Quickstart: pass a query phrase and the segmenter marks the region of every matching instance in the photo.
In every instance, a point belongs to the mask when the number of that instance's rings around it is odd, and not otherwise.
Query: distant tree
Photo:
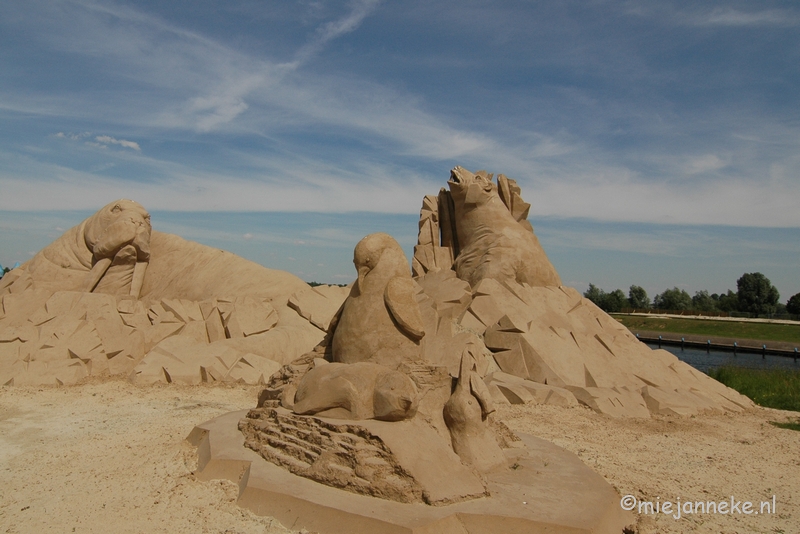
[[[654,297],[654,307],[663,310],[684,310],[691,309],[692,305],[692,300],[689,294],[684,290],[674,287],[673,289],[669,289]]]
[[[619,289],[607,293],[601,289],[590,283],[589,288],[583,295],[603,310],[610,313],[619,312],[629,304],[623,292]]]
[[[757,272],[755,273],[745,273],[737,281],[737,296],[740,310],[754,314],[755,316],[775,313],[779,297],[778,291],[771,283],[768,278],[761,273]]]
[[[651,305],[650,300],[645,289],[640,286],[634,285],[629,287],[628,303],[631,308],[638,309],[649,309]]]
[[[594,284],[590,283],[588,290],[584,292],[583,296],[598,306],[601,306],[602,300],[605,294],[603,290],[596,287]]]
[[[717,303],[709,294],[707,290],[702,290],[696,292],[692,299],[692,309],[702,311],[717,311]]]
[[[308,286],[314,287],[326,285],[334,285],[340,287],[347,287],[347,284],[329,284],[321,283],[314,281],[307,282]]]
[[[795,314],[800,314],[800,292],[790,297],[786,304],[786,308],[788,313]]]
[[[609,313],[619,312],[628,306],[628,301],[621,289],[617,289],[604,295],[600,308]]]
[[[711,295],[712,300],[714,300],[717,308],[719,311],[728,312],[733,312],[738,311],[738,296],[729,289],[727,293],[718,295],[716,293]]]

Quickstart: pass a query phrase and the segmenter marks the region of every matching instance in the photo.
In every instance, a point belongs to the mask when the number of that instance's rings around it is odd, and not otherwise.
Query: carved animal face
[[[402,249],[395,239],[386,233],[374,233],[363,238],[356,246],[354,250],[354,264],[358,274],[359,287],[363,287],[365,277],[381,263],[387,265],[385,274],[393,276],[398,269],[407,269],[407,263]]]
[[[451,176],[448,182],[451,194],[455,203],[460,204],[483,204],[489,201],[496,193],[496,189],[492,182],[492,176],[483,171],[479,171],[474,174],[460,166],[458,166],[451,170]]]
[[[133,245],[137,253],[137,261],[148,261],[150,256],[150,246],[151,226],[149,213],[139,204],[133,201],[123,199],[109,204],[100,210],[87,221],[84,231],[84,237],[87,248],[92,252],[95,260],[102,258],[113,258],[124,246]]]
[[[397,371],[390,371],[379,378],[376,384],[373,397],[374,415],[375,419],[387,421],[398,421],[410,418],[416,413],[418,402],[418,391],[412,380],[407,376]]]

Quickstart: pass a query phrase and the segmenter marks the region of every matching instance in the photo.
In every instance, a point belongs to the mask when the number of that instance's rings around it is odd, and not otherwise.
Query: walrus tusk
[[[112,263],[112,258],[100,258],[92,268],[87,277],[87,282],[84,289],[85,292],[92,292],[95,288]]]
[[[130,295],[139,300],[140,293],[143,285],[144,279],[148,264],[148,262],[137,262],[134,267],[133,276],[131,284]]]

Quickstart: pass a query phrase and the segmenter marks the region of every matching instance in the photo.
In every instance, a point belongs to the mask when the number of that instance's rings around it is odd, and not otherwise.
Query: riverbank
[[[795,343],[767,340],[757,340],[735,337],[723,337],[673,333],[630,329],[641,341],[650,344],[660,344],[700,349],[706,349],[729,352],[768,354],[784,356],[793,358],[800,357],[800,343]]]
[[[740,347],[763,349],[765,343],[770,350],[793,352],[795,347],[800,348],[800,323],[783,321],[777,322],[764,322],[768,320],[749,319],[726,320],[696,317],[664,316],[611,314],[614,318],[635,334],[639,332],[640,338],[646,336],[658,342],[659,335],[665,340],[680,342],[681,338],[707,344],[708,339],[719,346],[719,350],[733,350],[734,341]]]

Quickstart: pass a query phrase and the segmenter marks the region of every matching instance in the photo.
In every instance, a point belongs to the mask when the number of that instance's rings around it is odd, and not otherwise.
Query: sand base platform
[[[239,421],[247,415],[247,409],[226,414],[196,426],[186,439],[198,448],[199,461],[196,474],[201,480],[228,479],[240,485],[239,504],[259,515],[272,516],[289,528],[303,528],[324,534],[353,533],[434,533],[449,534],[518,533],[621,534],[625,526],[634,523],[634,517],[621,509],[619,495],[602,477],[590,469],[573,454],[547,441],[527,435],[520,435],[526,448],[508,450],[510,465],[516,466],[487,476],[489,496],[448,505],[407,504],[361,495],[330,487],[296,475],[267,461],[244,445],[244,436],[238,428]]]

